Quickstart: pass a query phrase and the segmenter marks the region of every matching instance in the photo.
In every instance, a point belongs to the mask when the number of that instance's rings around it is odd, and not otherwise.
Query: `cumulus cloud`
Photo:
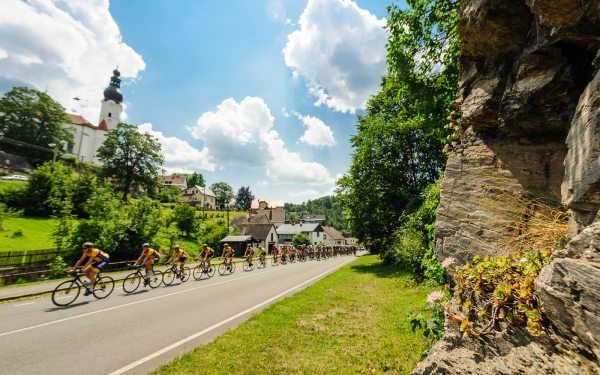
[[[162,132],[153,130],[153,125],[149,123],[145,123],[138,126],[138,132],[149,134],[157,138],[161,146],[161,150],[165,160],[164,168],[169,173],[189,173],[200,170],[215,171],[216,164],[211,159],[209,148],[205,147],[200,151],[192,146],[187,142],[178,138],[165,136]]]
[[[299,154],[287,150],[278,132],[273,129],[274,119],[269,108],[261,97],[247,97],[238,103],[232,98],[227,99],[218,105],[215,111],[207,112],[201,115],[197,122],[196,126],[188,129],[193,138],[202,140],[204,144],[209,150],[209,157],[218,165],[243,165],[247,167],[266,168],[266,175],[272,183],[291,182],[301,182],[311,184],[331,183],[333,180],[324,166],[318,163],[303,161]]]
[[[298,22],[300,29],[288,35],[288,40],[283,52],[287,66],[291,67],[294,77],[302,77],[306,80],[309,92],[317,98],[316,105],[323,104],[337,111],[354,113],[357,109],[364,108],[368,98],[378,91],[381,76],[386,72],[386,46],[387,35],[384,29],[386,21],[378,18],[366,10],[359,8],[355,2],[348,0],[309,0]]]
[[[300,137],[299,141],[309,145],[318,147],[331,146],[335,144],[335,140],[331,128],[325,124],[322,120],[312,116],[303,116],[297,113],[294,114],[299,118],[306,128],[304,134]]]
[[[81,114],[94,124],[98,121],[102,91],[108,84],[114,68],[118,65],[124,80],[133,79],[146,67],[141,56],[123,41],[119,28],[110,13],[108,0],[64,1],[38,0],[23,1],[19,0],[3,0],[0,15],[0,87],[8,88],[14,84],[29,85],[41,90],[45,90],[65,107],[67,111]],[[74,97],[85,99],[77,101]]]

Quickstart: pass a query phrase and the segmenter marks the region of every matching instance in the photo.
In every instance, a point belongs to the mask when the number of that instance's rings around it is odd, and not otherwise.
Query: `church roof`
[[[82,126],[90,128],[96,130],[108,131],[107,125],[104,121],[104,120],[97,126],[92,125],[88,120],[83,117],[84,116],[68,113],[67,112],[67,116],[68,118],[70,123],[77,126]]]

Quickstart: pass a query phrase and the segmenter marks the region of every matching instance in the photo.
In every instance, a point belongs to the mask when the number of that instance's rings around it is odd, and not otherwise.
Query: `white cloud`
[[[332,130],[321,120],[315,117],[309,116],[303,116],[297,113],[294,114],[299,118],[307,129],[298,141],[309,145],[318,147],[331,146],[335,144],[335,141]]]
[[[303,161],[299,154],[287,150],[277,131],[273,130],[274,118],[271,114],[270,110],[262,98],[254,97],[246,97],[239,104],[232,98],[227,99],[218,105],[215,112],[207,112],[201,115],[195,127],[188,129],[194,139],[201,139],[209,150],[209,157],[218,165],[242,165],[246,167],[266,168],[265,175],[273,183],[298,182],[313,184],[331,183],[333,179],[325,167],[319,163]]]
[[[142,57],[123,41],[119,28],[110,13],[108,0],[64,1],[36,0],[25,1],[17,0],[3,0],[0,15],[0,83],[20,84],[30,85],[41,90],[45,90],[65,107],[67,111],[81,114],[93,123],[97,123],[103,90],[109,83],[112,70],[118,65],[124,79],[134,79],[146,67]],[[86,100],[75,101],[72,97],[78,97]]]
[[[169,173],[173,173],[177,172],[184,173],[189,173],[200,170],[214,171],[216,166],[212,161],[210,155],[210,150],[205,146],[201,151],[193,147],[187,142],[178,138],[165,136],[162,132],[153,130],[153,125],[149,123],[145,123],[138,126],[139,133],[147,133],[157,138],[161,145],[161,150],[165,160],[164,168]]]
[[[317,98],[316,105],[324,104],[337,111],[354,113],[358,109],[364,107],[368,98],[378,91],[381,76],[386,72],[386,46],[387,35],[384,28],[386,21],[378,18],[366,10],[359,8],[355,2],[348,0],[309,0],[299,20],[300,29],[289,34],[286,46],[283,50],[286,64],[291,68],[294,77],[302,76],[307,82],[309,92]]]

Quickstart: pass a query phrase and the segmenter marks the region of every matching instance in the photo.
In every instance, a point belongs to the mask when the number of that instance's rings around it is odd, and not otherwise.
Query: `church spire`
[[[122,103],[123,97],[120,87],[121,80],[120,78],[120,73],[117,68],[113,71],[113,75],[111,78],[109,86],[104,90],[104,100],[106,101],[111,100],[117,103]]]

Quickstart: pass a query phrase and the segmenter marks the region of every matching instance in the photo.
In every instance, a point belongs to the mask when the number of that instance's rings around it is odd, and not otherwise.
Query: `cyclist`
[[[266,250],[263,246],[259,247],[259,252],[258,254],[260,262],[264,264],[266,261]]]
[[[182,275],[183,275],[185,262],[187,261],[188,255],[183,248],[179,247],[181,246],[177,244],[175,246],[174,244],[172,256],[170,260],[171,263],[176,264],[178,261],[180,264],[180,274],[176,276],[179,278],[181,274]]]
[[[85,260],[85,264],[82,266],[82,270],[89,280],[90,288],[85,291],[84,295],[89,295],[93,293],[96,279],[96,276],[109,261],[109,254],[97,248],[95,248],[93,242],[85,242],[82,246],[83,250],[83,254],[73,267],[74,272]]]
[[[251,244],[247,244],[247,245],[244,256],[245,256],[249,263],[249,265],[251,268],[253,264],[252,262],[253,260],[254,250]]]
[[[206,262],[206,267],[210,269],[211,263],[211,259],[214,255],[215,251],[206,244],[203,244],[202,248],[201,253],[200,255],[204,262]]]
[[[144,264],[146,270],[146,274],[144,283],[146,286],[152,274],[153,265],[159,261],[161,255],[158,251],[150,247],[149,243],[144,243],[142,246],[142,251],[140,255],[133,265]]]
[[[234,252],[232,248],[227,244],[229,243],[225,243],[223,247],[222,257],[226,260],[225,261],[229,271],[231,269],[232,259],[233,254]]]

